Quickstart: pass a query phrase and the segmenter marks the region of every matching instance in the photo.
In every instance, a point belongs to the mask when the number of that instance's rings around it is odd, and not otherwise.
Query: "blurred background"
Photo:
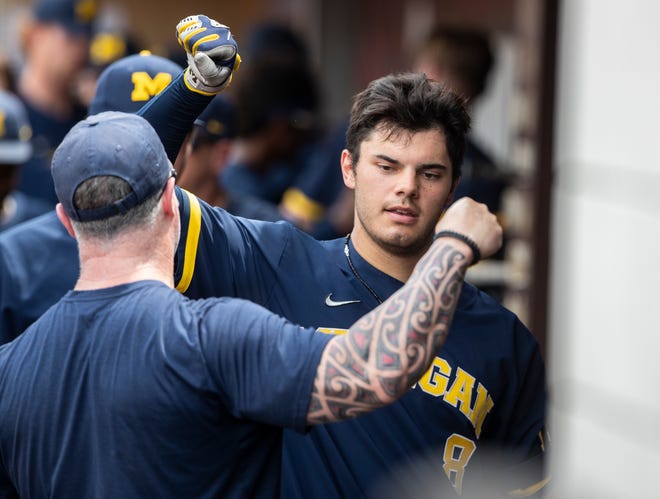
[[[599,498],[658,497],[653,474],[660,464],[660,403],[651,396],[660,377],[659,346],[655,288],[660,269],[653,256],[660,245],[660,225],[654,193],[660,186],[660,171],[655,137],[660,75],[657,60],[660,37],[655,26],[660,4],[647,0],[568,0],[244,0],[237,2],[150,0],[108,0],[100,2],[104,30],[122,31],[135,49],[146,49],[186,65],[174,36],[176,22],[187,15],[203,13],[230,26],[241,48],[245,66],[237,75],[237,83],[250,66],[254,29],[267,22],[288,25],[304,41],[309,62],[318,83],[318,121],[327,130],[340,126],[350,108],[351,96],[376,77],[413,68],[425,39],[436,25],[480,30],[488,34],[494,59],[483,92],[473,101],[474,138],[497,166],[502,183],[498,211],[506,231],[506,248],[498,259],[483,262],[469,272],[474,283],[494,291],[504,304],[518,314],[540,341],[549,370],[550,405],[552,497]],[[17,73],[21,69],[20,18],[32,3],[26,0],[0,0],[0,64]]]

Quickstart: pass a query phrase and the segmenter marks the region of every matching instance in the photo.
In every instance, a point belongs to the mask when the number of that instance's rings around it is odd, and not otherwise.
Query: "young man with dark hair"
[[[435,225],[451,202],[458,182],[469,118],[463,101],[448,88],[418,73],[385,76],[371,83],[354,101],[341,166],[344,182],[355,194],[354,228],[347,237],[321,242],[287,224],[248,221],[211,208],[187,192],[178,192],[182,211],[182,241],[177,253],[176,288],[192,297],[235,296],[249,299],[293,321],[334,334],[344,333],[356,319],[394,294],[409,280],[415,265],[432,243]],[[543,466],[546,397],[545,370],[537,341],[516,316],[487,295],[465,283],[449,339],[419,383],[395,404],[355,421],[317,427],[304,436],[285,432],[282,497],[364,497],[383,481],[417,460],[429,460],[439,476],[445,475],[458,493],[469,494],[479,490],[488,476],[491,493],[538,491],[545,482]]]

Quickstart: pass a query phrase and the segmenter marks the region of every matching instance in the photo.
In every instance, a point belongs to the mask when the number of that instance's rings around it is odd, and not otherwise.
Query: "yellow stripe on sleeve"
[[[324,209],[323,205],[309,198],[300,190],[296,188],[289,188],[284,194],[282,200],[282,204],[286,210],[302,220],[314,222],[318,221],[324,215]]]
[[[198,198],[184,189],[180,190],[189,198],[190,210],[187,235],[185,246],[182,276],[176,287],[179,292],[183,293],[188,289],[194,273],[199,239],[201,228],[201,211]]]

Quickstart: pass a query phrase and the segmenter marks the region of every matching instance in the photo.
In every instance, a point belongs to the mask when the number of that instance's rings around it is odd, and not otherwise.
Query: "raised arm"
[[[194,15],[181,20],[176,27],[177,40],[186,52],[188,66],[170,85],[141,108],[137,113],[146,119],[156,131],[165,147],[169,159],[174,163],[181,146],[195,119],[201,113],[216,94],[225,90],[231,83],[234,73],[240,65],[240,57],[237,51],[237,45],[228,27],[203,15]]]
[[[397,400],[427,371],[433,358],[444,344],[458,300],[467,268],[480,255],[475,255],[471,245],[476,244],[482,257],[490,256],[501,246],[502,230],[495,217],[484,205],[464,197],[449,208],[435,229],[438,234],[459,234],[438,237],[418,263],[408,282],[385,302],[355,323],[346,335],[337,336],[330,341],[320,359],[306,419],[311,425],[353,418]],[[470,245],[462,239],[466,235]]]

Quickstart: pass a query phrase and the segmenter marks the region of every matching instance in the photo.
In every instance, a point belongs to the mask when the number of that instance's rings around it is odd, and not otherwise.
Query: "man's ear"
[[[76,238],[74,230],[70,219],[66,213],[61,203],[57,203],[56,208],[55,207],[57,216],[60,221],[66,229],[69,234],[75,239]]]
[[[355,174],[353,166],[353,162],[351,154],[347,149],[344,149],[341,154],[341,167],[344,184],[350,189],[355,189]]]
[[[175,177],[170,177],[167,182],[163,192],[162,201],[163,210],[165,214],[170,216],[174,214],[175,211],[178,211],[178,204],[176,199],[176,195],[174,191],[175,185]]]

